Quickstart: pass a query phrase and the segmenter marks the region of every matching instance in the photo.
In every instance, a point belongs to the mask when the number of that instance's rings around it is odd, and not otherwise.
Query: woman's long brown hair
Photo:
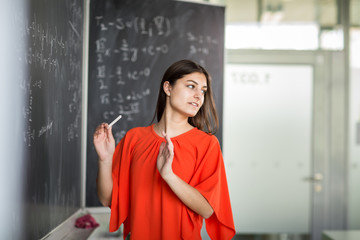
[[[166,100],[166,94],[163,89],[164,82],[168,81],[172,87],[175,85],[177,80],[188,74],[196,72],[204,74],[206,78],[207,84],[207,90],[204,97],[204,102],[202,106],[194,117],[189,117],[188,122],[193,126],[209,134],[215,134],[219,127],[218,117],[215,104],[212,93],[211,78],[209,74],[203,67],[196,63],[190,60],[181,60],[176,62],[169,67],[164,74],[160,85],[158,98],[155,112],[152,123],[156,117],[159,122],[165,110]]]

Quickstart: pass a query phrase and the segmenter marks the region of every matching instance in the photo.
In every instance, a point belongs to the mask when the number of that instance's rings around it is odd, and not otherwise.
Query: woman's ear
[[[171,84],[167,81],[165,81],[163,85],[163,89],[164,91],[167,96],[170,96],[171,88]]]

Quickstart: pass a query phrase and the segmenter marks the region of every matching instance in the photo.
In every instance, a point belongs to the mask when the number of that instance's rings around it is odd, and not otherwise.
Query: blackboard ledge
[[[109,229],[110,209],[107,207],[88,207],[90,208],[80,209],[58,226],[45,236],[41,239],[44,240],[73,239],[81,240],[92,239],[100,239],[104,238],[111,239],[121,239],[122,235],[122,225],[117,232],[111,233],[110,234]],[[75,223],[77,218],[82,216],[86,214],[90,214],[96,221],[100,225],[94,229],[83,229],[75,227]]]
[[[214,6],[225,7],[225,4],[216,3],[206,2],[194,2],[194,0],[177,0],[175,1],[182,2],[188,2],[194,4],[198,4],[207,5]]]

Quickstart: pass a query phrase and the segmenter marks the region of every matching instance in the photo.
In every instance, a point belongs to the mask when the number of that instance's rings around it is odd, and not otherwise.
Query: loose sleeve
[[[128,229],[126,229],[126,221],[128,220],[129,208],[129,181],[130,173],[131,147],[129,141],[128,136],[125,136],[119,143],[116,148],[113,156],[112,171],[113,185],[111,207],[111,213],[109,227],[109,231],[112,232],[116,231],[122,223],[125,223],[124,233],[125,237],[128,233]]]
[[[205,220],[206,225],[206,229],[211,239],[215,240],[219,239],[223,240],[230,239],[235,235],[235,230],[229,194],[224,163],[219,143],[215,136],[212,136],[212,140],[209,145],[203,147],[204,154],[200,162],[190,183],[193,186],[204,196],[212,207],[214,211],[213,215],[209,218]],[[197,217],[193,216],[195,221],[197,222]]]

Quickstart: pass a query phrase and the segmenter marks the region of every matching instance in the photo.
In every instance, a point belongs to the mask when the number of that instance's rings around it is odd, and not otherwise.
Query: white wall
[[[20,16],[26,16],[26,0],[2,0],[0,3],[0,27],[1,31],[0,50],[0,115],[0,151],[1,155],[0,164],[0,187],[1,193],[0,204],[1,208],[0,221],[1,230],[0,233],[0,239],[24,239],[21,229],[23,229],[23,197],[24,191],[23,186],[24,180],[23,178],[24,168],[22,147],[24,134],[23,121],[16,116],[22,116],[24,100],[23,92],[21,89],[21,81],[26,72],[26,67],[21,64],[21,53],[26,46],[26,43],[22,36],[24,25]]]
[[[350,31],[350,75],[349,103],[348,148],[348,192],[349,190],[348,199],[348,229],[360,229],[360,153],[360,143],[356,140],[360,141],[360,30],[352,29]]]
[[[348,197],[348,228],[360,230],[360,162],[360,68],[352,68],[350,77],[351,79],[350,83],[351,89],[350,89],[349,128],[349,137],[348,144],[349,150],[348,161],[349,165],[348,166],[349,182],[348,189],[349,193]]]

